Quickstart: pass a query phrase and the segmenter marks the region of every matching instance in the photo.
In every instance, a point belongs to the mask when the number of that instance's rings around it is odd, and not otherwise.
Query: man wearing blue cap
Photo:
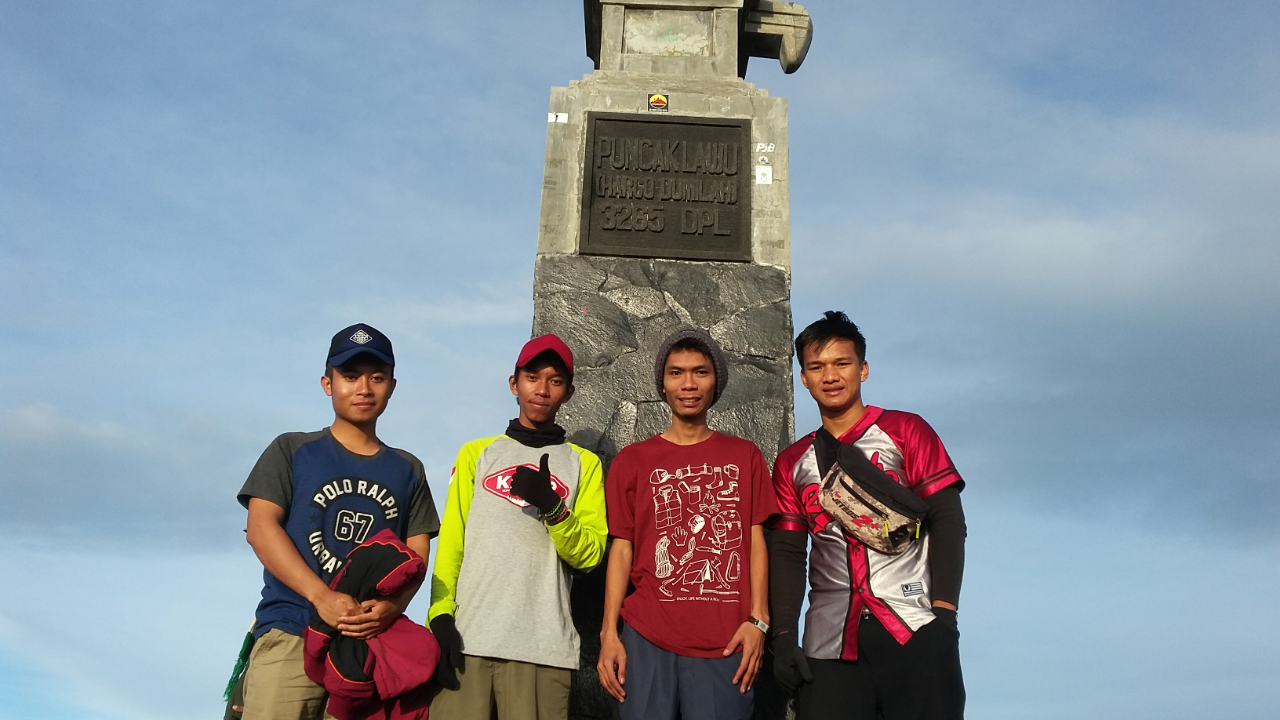
[[[391,529],[424,559],[428,556],[430,539],[439,531],[439,521],[420,460],[407,452],[386,446],[376,437],[376,424],[395,388],[393,350],[388,338],[370,325],[354,324],[332,338],[321,387],[332,400],[335,420],[321,431],[281,434],[263,453],[237,496],[248,511],[247,539],[264,566],[264,585],[254,628],[255,639],[244,680],[244,720],[309,720],[322,717],[326,691],[305,675],[303,632],[315,611],[325,622],[352,638],[370,639],[389,627],[404,610],[418,588],[412,587],[399,595],[357,603],[351,596],[330,589],[328,583],[341,569],[350,550],[383,529]]]

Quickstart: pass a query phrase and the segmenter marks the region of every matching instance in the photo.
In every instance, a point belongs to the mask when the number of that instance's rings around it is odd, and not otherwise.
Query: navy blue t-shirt
[[[349,552],[367,538],[388,527],[402,539],[423,534],[434,537],[439,531],[439,520],[421,462],[410,453],[383,445],[377,454],[368,457],[352,453],[335,440],[327,428],[318,432],[282,434],[265,450],[238,494],[238,501],[247,508],[251,496],[267,500],[285,509],[284,529],[312,570],[327,584],[342,567]],[[264,569],[264,587],[256,615],[255,638],[275,627],[299,637],[309,622],[313,607],[310,603]]]

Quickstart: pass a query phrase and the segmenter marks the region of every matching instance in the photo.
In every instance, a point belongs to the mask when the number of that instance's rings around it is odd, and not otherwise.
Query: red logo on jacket
[[[885,469],[884,463],[880,460],[880,452],[876,450],[871,457],[870,460],[873,464],[892,478],[893,480],[901,485],[906,485],[895,471]]]
[[[819,484],[808,484],[801,490],[801,500],[805,511],[813,528],[813,534],[818,534],[824,531],[833,518],[821,506],[819,496]]]
[[[532,463],[527,463],[522,465],[512,466],[492,473],[483,479],[482,486],[489,492],[510,502],[520,508],[530,507],[529,503],[518,497],[511,495],[511,482],[517,467],[528,467],[534,470],[539,470],[539,465]],[[553,490],[563,499],[567,500],[571,490],[552,473],[550,479]]]

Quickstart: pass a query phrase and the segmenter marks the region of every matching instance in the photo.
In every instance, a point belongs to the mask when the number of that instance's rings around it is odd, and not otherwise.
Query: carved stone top
[[[787,74],[797,70],[805,58],[812,39],[812,22],[806,10],[800,4],[778,0],[584,0],[587,55],[595,62],[596,69],[627,71],[637,73],[732,77],[744,78],[750,57],[777,59]]]

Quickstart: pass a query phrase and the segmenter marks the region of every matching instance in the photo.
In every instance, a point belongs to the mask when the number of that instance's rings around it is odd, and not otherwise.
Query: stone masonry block
[[[741,311],[723,319],[711,327],[710,333],[725,349],[743,355],[775,358],[790,355],[792,339],[790,331],[791,323],[789,303],[776,303],[771,305]]]
[[[780,268],[741,263],[722,263],[566,255],[541,255],[536,266],[535,333],[556,332],[574,349],[577,365],[575,398],[562,410],[561,423],[579,443],[608,458],[628,444],[666,429],[670,414],[653,383],[653,368],[657,347],[672,330],[692,324],[709,330],[724,347],[730,363],[730,377],[725,393],[708,418],[714,428],[752,439],[771,460],[787,441],[791,427],[791,330],[787,272]]]
[[[576,291],[555,294],[535,303],[535,333],[556,332],[567,342],[573,341],[575,366],[587,368],[600,367],[610,364],[623,352],[637,349],[637,340],[626,312],[606,298],[596,293]]]

